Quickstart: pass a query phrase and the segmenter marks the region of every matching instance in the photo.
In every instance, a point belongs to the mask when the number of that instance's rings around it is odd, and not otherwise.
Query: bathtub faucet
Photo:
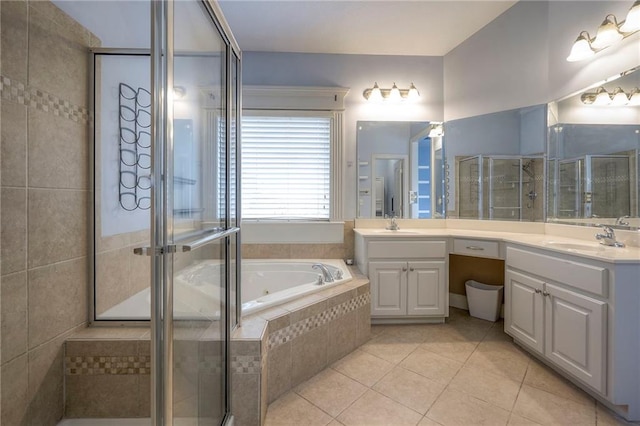
[[[325,283],[330,282],[334,282],[334,278],[333,277],[327,266],[321,263],[316,263],[318,264],[313,264],[312,267],[314,269],[318,269],[320,270],[322,274],[323,280]]]

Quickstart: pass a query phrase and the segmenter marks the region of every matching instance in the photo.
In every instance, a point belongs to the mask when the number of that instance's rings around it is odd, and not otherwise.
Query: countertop
[[[490,240],[513,244],[518,244],[560,253],[579,256],[595,260],[613,263],[640,263],[640,248],[628,246],[623,248],[612,247],[599,244],[596,240],[590,241],[546,234],[538,234],[473,230],[445,228],[430,228],[426,229],[410,228],[393,231],[377,228],[357,228],[353,231],[358,235],[367,238],[390,238],[417,239],[427,237],[441,238],[456,237],[461,238]]]

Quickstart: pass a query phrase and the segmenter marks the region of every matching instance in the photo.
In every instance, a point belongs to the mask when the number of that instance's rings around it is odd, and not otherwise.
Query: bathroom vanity
[[[449,314],[448,254],[505,259],[505,331],[520,346],[595,397],[629,419],[640,419],[640,368],[637,361],[640,350],[640,325],[636,319],[640,308],[640,249],[636,247],[618,248],[602,246],[595,242],[558,237],[551,235],[451,229],[402,229],[396,232],[382,229],[355,228],[355,252],[357,264],[371,282],[372,322],[442,322]]]

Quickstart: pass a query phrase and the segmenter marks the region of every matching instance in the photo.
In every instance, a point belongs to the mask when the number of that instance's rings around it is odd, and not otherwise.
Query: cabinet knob
[[[412,267],[408,269],[410,270],[409,271],[413,272],[414,270],[414,268]]]
[[[542,295],[545,296],[550,296],[550,293],[545,290],[545,291],[542,292]]]
[[[539,294],[543,291],[540,289],[535,289],[535,291],[534,289],[535,293]]]
[[[403,272],[406,272],[407,270],[406,266],[405,268],[404,266],[402,269]]]

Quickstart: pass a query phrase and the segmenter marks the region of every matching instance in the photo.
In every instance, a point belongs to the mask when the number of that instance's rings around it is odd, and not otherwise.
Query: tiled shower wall
[[[1,226],[1,367],[2,405],[1,424],[6,425],[54,425],[63,413],[63,345],[65,338],[78,328],[85,326],[87,317],[87,201],[89,197],[88,165],[87,48],[98,45],[98,39],[47,1],[2,1],[0,6],[1,32],[0,97],[1,102]]]
[[[343,243],[329,244],[242,244],[242,255],[244,259],[354,259],[354,231],[355,221],[351,220],[344,222],[344,234]]]

